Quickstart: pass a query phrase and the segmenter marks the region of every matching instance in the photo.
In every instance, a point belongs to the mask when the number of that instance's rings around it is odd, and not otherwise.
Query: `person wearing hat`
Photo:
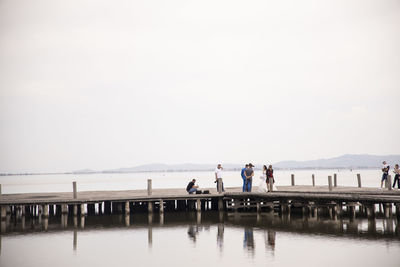
[[[246,191],[245,187],[246,189],[246,180],[245,171],[248,167],[250,165],[246,164],[245,166],[241,171],[241,175],[243,182],[242,192],[245,192]]]
[[[223,169],[221,164],[218,164],[216,169],[215,170],[215,181],[217,188],[217,192],[218,190],[218,180],[220,177],[222,182],[222,171]],[[222,192],[226,191],[224,190],[223,181],[222,183]]]
[[[246,180],[245,183],[245,192],[251,192],[252,186],[252,178],[254,175],[254,170],[252,168],[255,166],[250,163],[249,162],[248,167],[244,172]]]

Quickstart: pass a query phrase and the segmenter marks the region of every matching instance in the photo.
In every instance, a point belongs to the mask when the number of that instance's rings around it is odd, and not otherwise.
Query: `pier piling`
[[[73,181],[73,198],[76,199],[77,199],[77,186],[76,181]]]
[[[152,181],[153,180],[149,179],[147,181],[147,188],[148,196],[152,195]]]
[[[294,186],[295,184],[295,178],[294,174],[291,174],[291,185]]]
[[[331,193],[332,189],[332,176],[328,176],[328,182],[329,190]]]
[[[361,184],[361,175],[358,173],[357,175],[358,187],[361,188],[362,187]]]
[[[334,173],[334,187],[337,187],[337,175],[338,174]]]
[[[315,187],[315,176],[316,175],[312,174],[312,186]]]

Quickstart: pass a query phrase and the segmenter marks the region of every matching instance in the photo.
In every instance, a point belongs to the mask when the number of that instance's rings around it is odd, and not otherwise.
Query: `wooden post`
[[[375,206],[374,204],[370,204],[366,206],[367,210],[367,214],[368,218],[374,218],[375,216]]]
[[[2,196],[1,183],[0,186],[0,199]]]
[[[148,212],[151,213],[153,212],[153,202],[152,201],[148,201]]]
[[[76,181],[73,181],[73,198],[76,199],[77,199],[77,186]]]
[[[256,203],[256,207],[257,213],[260,213],[261,211],[261,204],[259,201]]]
[[[62,204],[61,207],[61,214],[64,214],[68,212],[68,206],[66,204]]]
[[[164,202],[161,198],[159,201],[159,210],[160,214],[163,214],[164,212]]]
[[[147,191],[149,196],[152,195],[152,181],[153,180],[149,179],[147,181]]]
[[[85,209],[85,205],[83,204],[81,204],[81,216],[84,216],[86,214]]]
[[[49,205],[43,205],[43,216],[45,217],[49,217]]]
[[[329,191],[332,191],[332,176],[328,176],[328,181]]]
[[[5,220],[6,218],[6,213],[7,215],[6,210],[6,206],[1,206],[1,220]]]
[[[74,204],[73,207],[73,215],[75,218],[78,214],[78,208],[77,204]]]
[[[362,187],[361,184],[361,176],[358,172],[357,177],[358,183],[358,187],[361,188]]]
[[[218,193],[222,193],[223,189],[222,191],[222,178],[218,178],[217,181],[217,185]]]
[[[125,215],[129,215],[130,213],[130,206],[129,201],[126,201],[125,204]]]
[[[291,185],[294,186],[295,184],[295,178],[294,174],[291,174]]]
[[[334,173],[334,187],[337,187],[337,175],[338,174]]]
[[[223,210],[223,202],[222,198],[219,198],[218,201],[218,210],[221,211]]]
[[[202,200],[198,199],[196,201],[196,207],[197,205],[196,209],[199,213],[201,210],[201,201]]]
[[[315,187],[315,176],[316,175],[312,174],[312,186]]]
[[[387,186],[388,190],[392,190],[392,182],[391,175],[388,175],[387,178]]]

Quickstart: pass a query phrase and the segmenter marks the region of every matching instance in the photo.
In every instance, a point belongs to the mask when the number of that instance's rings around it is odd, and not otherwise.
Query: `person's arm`
[[[217,175],[217,170],[215,173],[215,179],[217,182],[218,178]]]

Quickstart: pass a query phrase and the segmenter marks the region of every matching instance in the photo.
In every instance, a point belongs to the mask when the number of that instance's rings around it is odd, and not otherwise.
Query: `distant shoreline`
[[[214,171],[214,169],[183,169],[179,170],[151,170],[145,171],[147,170],[135,171],[97,171],[75,172],[47,172],[17,173],[0,173],[0,176],[18,176],[41,175],[78,175],[101,174],[116,174],[139,173],[149,173],[172,172],[207,172]],[[380,168],[374,167],[356,167],[350,168],[346,167],[326,168],[320,168],[305,167],[303,168],[273,168],[276,170],[308,170],[376,170]],[[241,168],[226,168],[225,171],[241,171]],[[262,170],[259,168],[255,168],[255,170]]]

